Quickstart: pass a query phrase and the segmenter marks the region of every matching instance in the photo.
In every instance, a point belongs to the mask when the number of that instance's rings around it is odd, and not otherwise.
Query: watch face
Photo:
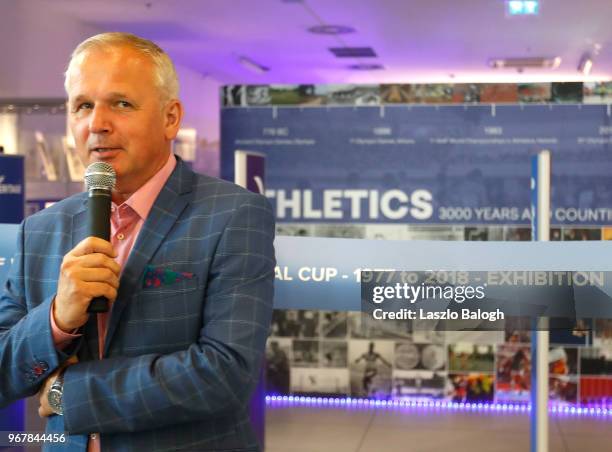
[[[62,392],[57,389],[51,388],[48,393],[48,400],[49,404],[54,411],[59,413],[61,412],[62,404]]]

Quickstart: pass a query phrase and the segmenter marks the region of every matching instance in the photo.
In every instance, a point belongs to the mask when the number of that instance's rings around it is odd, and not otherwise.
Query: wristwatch
[[[52,384],[48,392],[47,396],[48,402],[51,408],[55,414],[59,415],[63,415],[63,389],[64,373],[63,371],[58,374],[56,380]]]

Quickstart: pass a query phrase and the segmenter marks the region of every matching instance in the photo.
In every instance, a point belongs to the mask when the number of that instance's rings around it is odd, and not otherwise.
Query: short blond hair
[[[70,73],[74,63],[80,56],[93,49],[99,49],[103,50],[117,47],[126,46],[148,57],[154,65],[155,71],[155,82],[160,92],[162,101],[166,102],[173,99],[178,99],[179,93],[179,82],[175,67],[172,61],[166,52],[153,42],[130,33],[120,32],[108,32],[93,36],[80,43],[75,49],[72,54],[65,73],[65,79],[64,86],[68,92]]]

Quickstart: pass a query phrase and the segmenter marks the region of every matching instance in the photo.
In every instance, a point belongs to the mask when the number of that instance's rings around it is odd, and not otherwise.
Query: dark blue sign
[[[352,222],[432,224],[504,224],[529,225],[531,220],[530,197],[530,157],[543,149],[551,150],[552,157],[552,225],[606,225],[612,223],[612,161],[610,154],[612,131],[609,107],[604,105],[554,104],[527,104],[523,105],[391,105],[371,107],[274,107],[228,108],[222,110],[222,177],[233,181],[234,151],[242,148],[267,154],[266,193],[275,207],[280,222]]]
[[[16,156],[0,155],[0,223],[10,223],[17,224],[21,222],[23,218],[24,210],[25,190],[24,183],[24,160],[23,156]]]

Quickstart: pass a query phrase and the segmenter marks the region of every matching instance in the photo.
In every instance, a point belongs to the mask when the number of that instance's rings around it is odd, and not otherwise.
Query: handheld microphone
[[[89,235],[110,241],[110,223],[111,201],[111,192],[115,185],[116,179],[116,175],[113,168],[110,164],[103,162],[94,162],[87,167],[85,174],[85,181],[88,192],[88,226]],[[108,312],[109,308],[109,301],[104,297],[95,297],[91,302],[87,312],[94,313]]]

